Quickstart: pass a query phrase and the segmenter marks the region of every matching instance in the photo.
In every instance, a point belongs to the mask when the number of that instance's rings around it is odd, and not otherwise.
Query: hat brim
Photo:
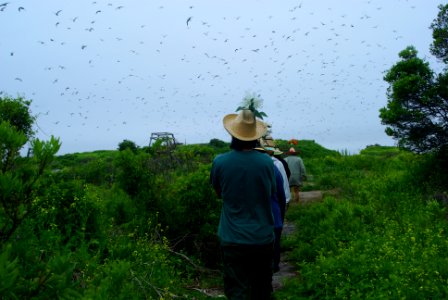
[[[239,126],[240,123],[235,122],[236,117],[237,119],[238,114],[227,114],[223,119],[223,123],[224,127],[230,135],[240,140],[245,141],[251,141],[256,140],[265,135],[268,129],[266,124],[256,119],[255,126],[246,126],[248,127]]]
[[[283,152],[279,150],[275,150],[274,153],[274,155],[279,155],[283,154]]]
[[[266,152],[264,148],[260,147],[256,147],[252,149],[259,151],[260,152]]]

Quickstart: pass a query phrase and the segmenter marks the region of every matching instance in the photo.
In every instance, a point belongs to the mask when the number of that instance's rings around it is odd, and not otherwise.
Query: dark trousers
[[[272,291],[272,269],[273,247],[272,243],[267,245],[243,245],[221,246],[223,258],[224,272],[224,287],[227,298],[233,300],[237,299],[246,300],[253,299],[259,300],[270,299]]]

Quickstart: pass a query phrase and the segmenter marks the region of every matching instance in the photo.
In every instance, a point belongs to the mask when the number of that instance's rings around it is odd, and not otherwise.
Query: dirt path
[[[278,272],[273,274],[273,287],[274,291],[282,288],[285,281],[290,278],[298,276],[294,266],[288,262],[287,253],[281,253],[281,257],[279,267],[281,268]],[[294,224],[289,223],[285,222],[282,233],[282,236],[286,236],[294,233],[295,229]]]
[[[273,283],[274,291],[282,288],[285,281],[290,278],[298,276],[298,274],[293,265],[288,262],[287,253],[282,253],[281,258],[280,267],[280,271],[273,275]],[[322,191],[310,191],[306,192],[300,192],[300,205],[305,205],[313,202],[322,201],[324,194]],[[295,231],[295,225],[286,221],[283,228],[282,236],[287,236],[293,234]]]

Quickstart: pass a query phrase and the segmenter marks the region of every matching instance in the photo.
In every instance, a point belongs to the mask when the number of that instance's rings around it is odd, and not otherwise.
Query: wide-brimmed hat
[[[241,110],[239,114],[228,114],[223,118],[223,122],[224,128],[228,131],[230,135],[240,140],[245,141],[251,141],[256,140],[263,136],[267,131],[267,125],[263,122],[256,119],[252,111],[248,110]]]
[[[279,155],[283,154],[283,153],[280,149],[276,148],[274,148],[274,155]]]

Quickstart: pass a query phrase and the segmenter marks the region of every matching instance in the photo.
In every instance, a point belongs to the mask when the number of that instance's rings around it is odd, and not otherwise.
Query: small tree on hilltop
[[[119,143],[118,148],[119,151],[123,151],[127,149],[129,149],[134,153],[136,153],[138,149],[138,146],[132,141],[126,139]]]
[[[389,83],[387,93],[388,101],[387,106],[380,109],[380,116],[382,124],[387,125],[386,133],[398,141],[399,146],[418,153],[434,151],[438,152],[445,151],[448,146],[448,74],[446,68],[442,74],[435,75],[427,62],[417,56],[418,52],[412,45],[399,53],[400,60],[386,73],[384,80]],[[446,63],[448,59],[448,43],[445,37],[448,31],[447,15],[448,5],[439,6],[440,12],[431,27],[434,31],[434,43],[431,47],[431,52]]]
[[[37,139],[30,140],[34,155],[30,158],[24,158],[20,156],[20,150],[31,138],[33,134],[32,127],[35,119],[31,114],[29,108],[31,101],[26,101],[21,98],[13,99],[8,97],[0,98],[0,247],[10,238],[22,222],[35,208],[33,202],[35,189],[40,183],[40,179],[56,154],[60,147],[59,140],[52,136],[50,141],[41,141]]]
[[[209,141],[209,145],[214,147],[219,148],[225,147],[227,146],[226,142],[223,141],[219,139],[214,138]]]
[[[35,117],[31,115],[29,108],[31,101],[20,97],[14,99],[9,97],[0,98],[0,122],[5,121],[9,121],[10,125],[25,135],[28,139],[32,137],[34,133],[32,128],[35,120]]]

